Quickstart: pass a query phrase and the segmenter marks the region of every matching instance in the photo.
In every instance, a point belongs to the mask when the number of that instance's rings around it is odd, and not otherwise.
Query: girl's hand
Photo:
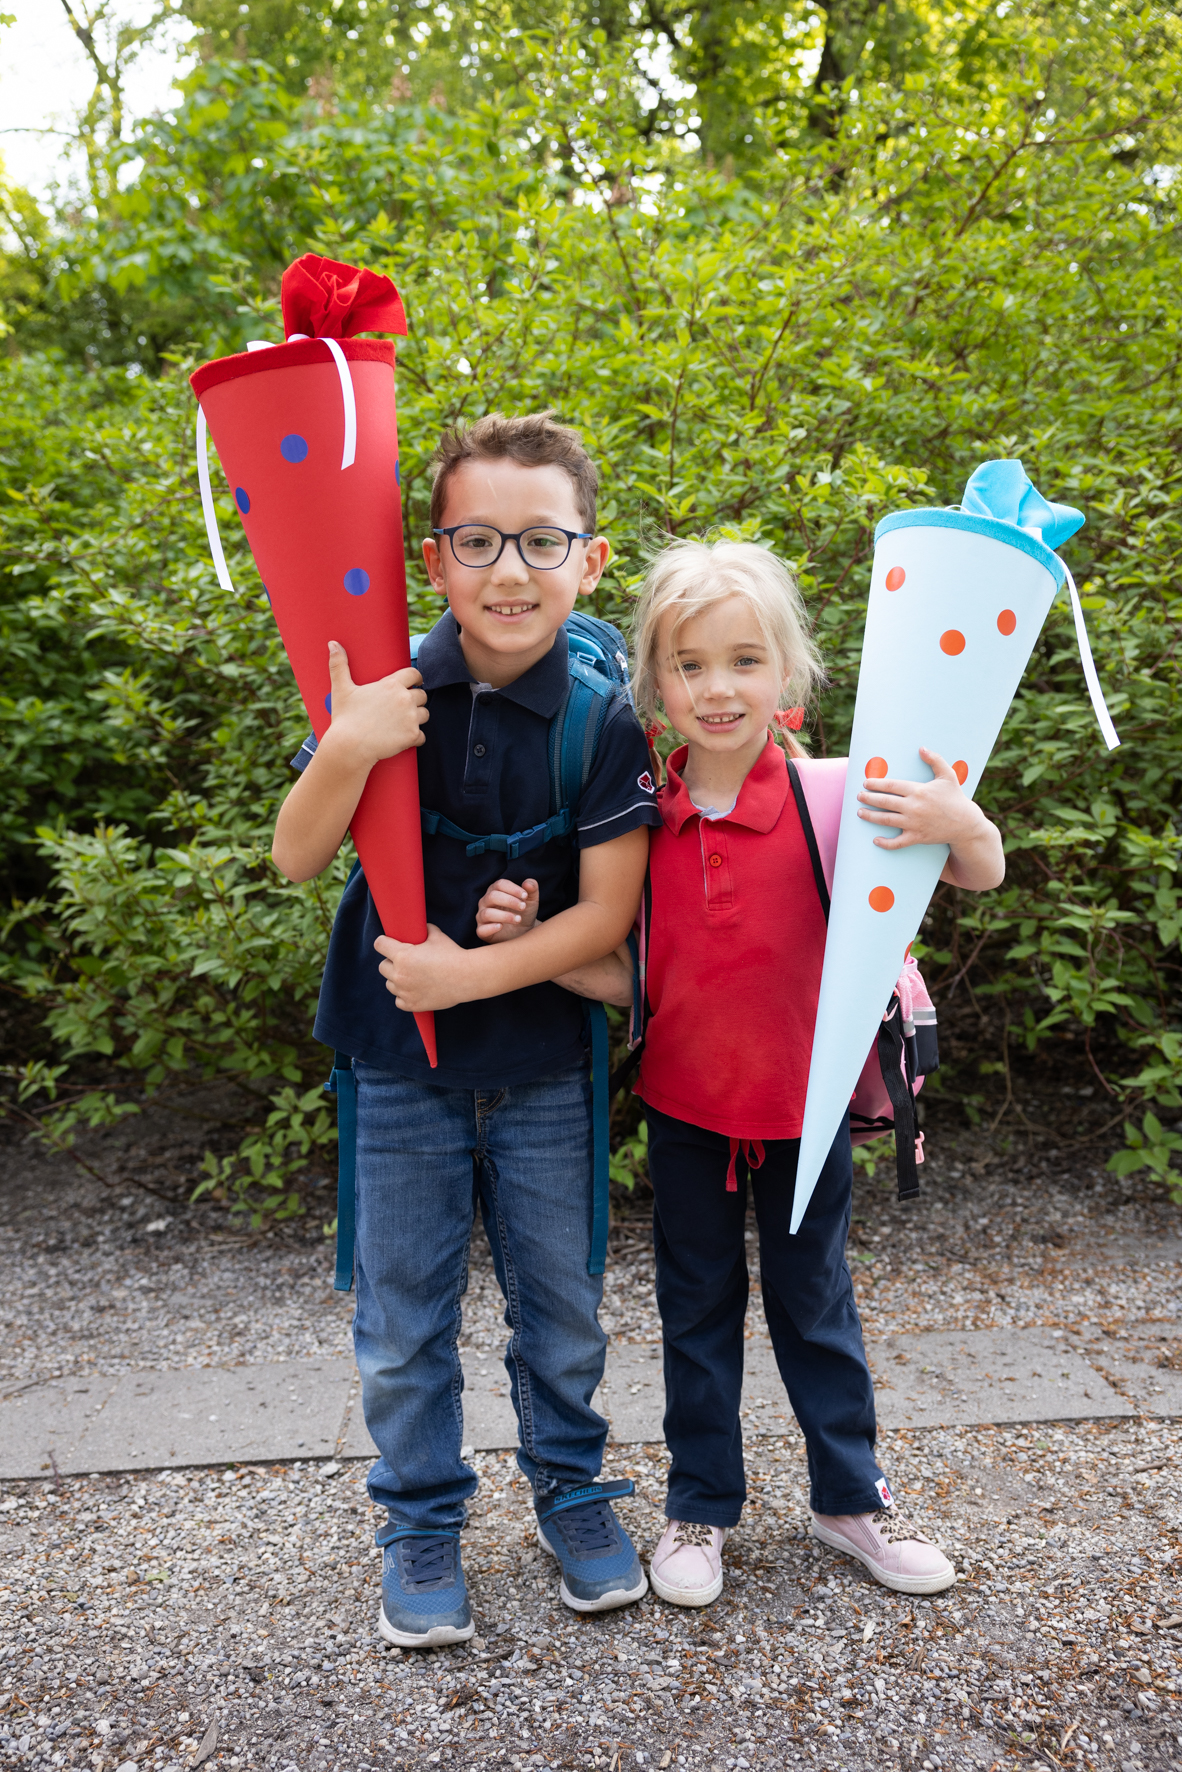
[[[951,847],[980,835],[989,822],[979,808],[964,793],[951,767],[939,754],[920,747],[920,757],[933,769],[933,779],[923,783],[888,778],[865,781],[858,797],[860,818],[891,828],[892,835],[874,838],[875,845],[890,850],[920,844],[946,844]]]
[[[331,719],[332,749],[350,751],[367,766],[425,743],[423,727],[429,717],[420,673],[413,665],[367,684],[353,683],[346,651],[337,641],[328,642],[331,693]]]
[[[476,934],[484,942],[504,942],[529,931],[536,923],[539,906],[539,886],[537,880],[529,879],[520,884],[502,878],[494,883],[479,900],[476,916]]]
[[[1004,854],[999,830],[964,792],[952,768],[940,755],[921,746],[919,756],[933,771],[933,780],[921,783],[890,779],[866,780],[858,797],[858,817],[891,828],[894,835],[874,838],[876,847],[898,849],[918,844],[947,844],[951,854],[940,878],[969,890],[988,890],[1002,883],[1005,873]]]

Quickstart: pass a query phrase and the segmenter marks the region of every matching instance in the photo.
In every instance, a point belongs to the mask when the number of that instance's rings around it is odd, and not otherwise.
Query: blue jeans
[[[584,1485],[599,1475],[608,1424],[590,1405],[604,1370],[606,1337],[598,1322],[603,1278],[587,1275],[592,1209],[590,1082],[583,1066],[522,1085],[484,1092],[430,1086],[357,1062],[357,1176],[355,1345],[366,1425],[381,1455],[368,1476],[369,1493],[398,1528],[453,1530],[463,1525],[477,1475],[461,1458],[463,1374],[457,1349],[472,1227],[479,1202],[506,1308],[509,1338],[505,1361],[519,1425],[518,1463],[540,1498]]]
[[[799,1140],[766,1140],[763,1165],[753,1170],[738,1156],[736,1192],[726,1192],[729,1139],[647,1107],[649,1162],[653,1188],[656,1291],[663,1329],[666,1394],[665,1435],[671,1455],[666,1512],[668,1518],[729,1528],[737,1524],[746,1495],[740,1420],[748,1282],[745,1236],[748,1178],[759,1228],[762,1301],[776,1362],[806,1442],[812,1510],[829,1515],[865,1513],[882,1506],[877,1486],[883,1475],[874,1457],[876,1426],[873,1389],[845,1252],[851,1211],[852,1161],[848,1129],[842,1126],[828,1156],[797,1235],[789,1235]]]

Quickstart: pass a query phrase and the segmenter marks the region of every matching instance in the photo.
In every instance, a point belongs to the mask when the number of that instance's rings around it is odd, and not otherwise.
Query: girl
[[[703,1607],[722,1592],[722,1547],[746,1500],[739,1417],[748,1283],[744,1233],[749,1183],[758,1220],[762,1298],[777,1363],[807,1445],[814,1535],[857,1559],[885,1586],[908,1593],[936,1593],[957,1578],[943,1551],[900,1515],[874,1453],[876,1430],[873,1391],[845,1253],[851,1210],[852,1166],[848,1126],[836,1137],[800,1229],[788,1235],[826,925],[783,752],[770,735],[778,710],[807,698],[822,676],[796,586],[784,566],[757,544],[678,542],[657,556],[642,591],[633,626],[636,697],[643,716],[653,718],[658,706],[687,743],[670,757],[659,801],[663,822],[652,834],[647,982],[650,1011],[637,1089],[647,1109],[658,1303],[663,1323],[667,1442],[671,1453],[665,1530],[650,1563],[653,1588],[668,1602]],[[942,877],[970,891],[995,887],[1005,875],[1000,836],[941,757],[925,750],[930,782],[865,781],[859,816],[888,829],[879,846],[946,843],[951,851]],[[633,997],[627,948],[557,981],[580,994],[628,1006]],[[486,940],[516,934],[532,910],[522,889],[501,881],[483,900],[477,926]],[[788,755],[805,753],[783,732]]]

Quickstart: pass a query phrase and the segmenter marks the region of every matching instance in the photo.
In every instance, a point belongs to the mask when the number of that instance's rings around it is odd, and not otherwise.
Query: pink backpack
[[[850,1104],[851,1142],[861,1144],[895,1130],[898,1197],[903,1200],[919,1194],[917,1165],[923,1161],[923,1135],[916,1126],[914,1102],[925,1076],[938,1068],[936,1013],[915,960],[909,954],[882,1018],[875,1044],[868,1056]],[[801,821],[823,910],[827,920],[848,759],[801,759],[788,762],[789,779]],[[638,925],[628,942],[633,951],[634,993],[627,1059],[612,1076],[609,1088],[612,1098],[640,1062],[649,1011],[646,984],[647,934],[651,918],[651,882],[647,874]]]

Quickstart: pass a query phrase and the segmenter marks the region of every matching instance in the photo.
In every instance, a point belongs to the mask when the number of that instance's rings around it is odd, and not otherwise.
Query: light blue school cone
[[[921,743],[952,763],[970,797],[974,793],[1055,594],[1068,581],[1089,685],[1110,748],[1118,742],[1096,681],[1074,584],[1054,550],[1084,523],[1083,515],[1070,507],[1050,504],[1037,493],[1017,459],[986,462],[970,476],[960,508],[906,511],[883,518],[878,527],[810,1070],[791,1227],[796,1232],[876,1036],[877,1028],[948,856],[947,846],[916,846],[892,852],[876,848],[872,839],[888,830],[857,818],[857,797],[866,774],[925,781],[932,773],[918,756]]]

